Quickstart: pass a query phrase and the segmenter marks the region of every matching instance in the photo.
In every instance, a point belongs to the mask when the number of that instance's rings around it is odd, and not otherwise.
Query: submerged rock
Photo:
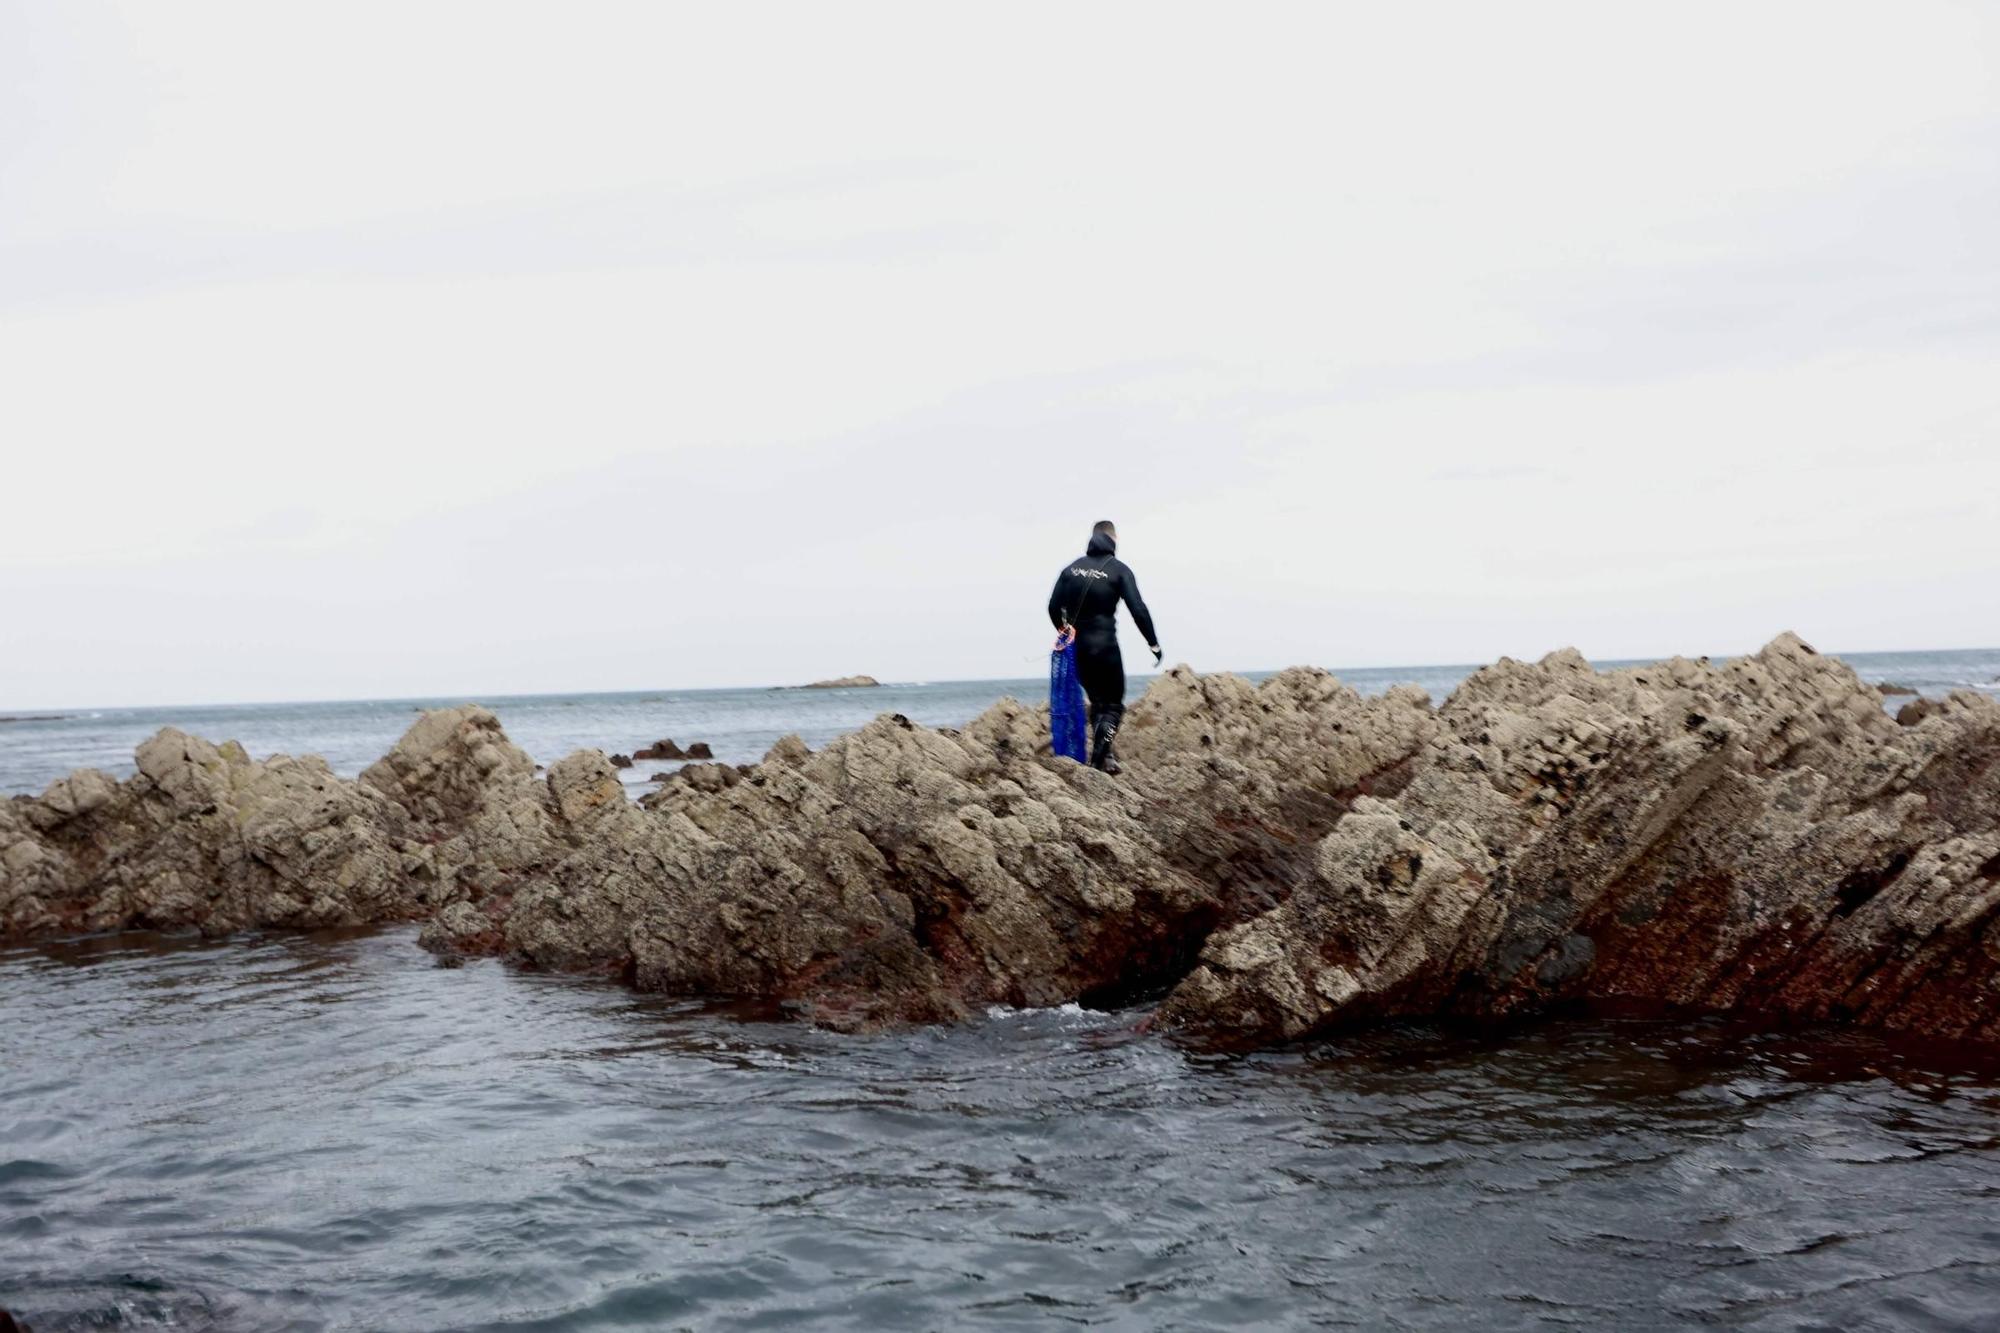
[[[757,997],[835,1027],[956,1019],[990,1005],[1119,1004],[1164,994],[1161,1021],[1193,1040],[1258,1045],[1396,1015],[1500,1016],[1555,1001],[1674,1006],[1853,1021],[1950,1037],[2000,1039],[2000,704],[1969,690],[1892,720],[1854,672],[1786,635],[1752,658],[1597,672],[1572,651],[1481,669],[1438,709],[1413,688],[1365,699],[1324,672],[1294,667],[1262,683],[1170,670],[1127,713],[1120,780],[1050,755],[1046,712],[1005,699],[959,731],[934,731],[889,714],[815,752],[788,736],[755,765],[690,762],[632,804],[609,756],[583,750],[542,776],[480,707],[428,713],[356,783],[334,778],[318,759],[251,760],[241,751],[165,730],[140,748],[140,774],[122,783],[84,769],[32,799],[0,803],[0,937],[131,926],[324,925],[428,917],[422,941],[446,960],[495,955],[527,966],[614,974],[650,990]]]

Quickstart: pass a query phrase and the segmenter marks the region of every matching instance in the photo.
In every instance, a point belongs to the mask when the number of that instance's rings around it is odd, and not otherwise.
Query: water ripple
[[[1186,1053],[1136,1031],[1137,1014],[998,1010],[971,1027],[859,1038],[742,1022],[727,1010],[484,965],[438,970],[399,932],[188,943],[128,935],[0,955],[0,1303],[37,1328],[323,1329],[902,1328],[1081,1325],[1096,1328],[1988,1327],[2000,1247],[2000,1071],[1956,1053],[1915,1052],[1847,1034],[1756,1036],[1719,1024],[1558,1021],[1482,1038],[1415,1027],[1239,1058]]]

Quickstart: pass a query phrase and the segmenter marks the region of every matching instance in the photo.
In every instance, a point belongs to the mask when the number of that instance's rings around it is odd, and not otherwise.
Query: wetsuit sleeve
[[[1064,581],[1068,571],[1066,566],[1058,575],[1048,603],[1048,613],[1053,627],[1060,631],[1067,620],[1067,607],[1064,596],[1065,589]]]
[[[1120,590],[1123,601],[1149,648],[1157,646],[1158,640],[1150,613],[1140,594],[1135,575],[1128,566],[1121,566]]]

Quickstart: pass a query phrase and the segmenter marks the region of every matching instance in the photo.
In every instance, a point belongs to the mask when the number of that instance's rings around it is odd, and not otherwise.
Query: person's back
[[[1091,764],[1108,772],[1118,772],[1112,743],[1122,718],[1125,682],[1116,629],[1116,611],[1121,602],[1126,606],[1158,664],[1162,656],[1151,616],[1139,592],[1135,575],[1116,555],[1116,528],[1107,520],[1095,525],[1085,556],[1066,565],[1058,576],[1047,608],[1052,624],[1059,630],[1072,629],[1076,637],[1078,675],[1090,702]]]

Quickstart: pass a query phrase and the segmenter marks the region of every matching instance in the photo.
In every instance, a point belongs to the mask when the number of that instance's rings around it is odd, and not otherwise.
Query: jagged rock
[[[1365,699],[1323,672],[1294,667],[1259,685],[1175,668],[1127,713],[1120,780],[1049,754],[1046,711],[1004,700],[957,732],[934,731],[889,714],[815,752],[786,736],[756,765],[690,762],[633,805],[611,757],[588,750],[536,771],[477,706],[426,714],[359,782],[340,781],[316,758],[261,760],[168,729],[141,746],[133,779],[81,770],[32,799],[0,802],[0,938],[129,925],[319,925],[430,916],[422,940],[445,961],[496,955],[528,965],[618,975],[648,989],[758,997],[833,1026],[954,1019],[989,1004],[1122,1003],[1166,992],[1164,1024],[1195,1039],[1255,1045],[1393,1015],[1499,1016],[1555,1001],[1696,1007],[2000,1041],[2000,706],[1973,690],[1907,705],[1899,724],[1851,670],[1785,635],[1757,655],[1718,666],[1681,660],[1601,675],[1573,651],[1479,670],[1438,710],[1414,689]]]
[[[496,716],[482,706],[468,705],[457,708],[424,712],[386,756],[363,771],[359,781],[393,798],[418,822],[433,825],[463,823],[480,816],[492,805],[494,791],[509,791],[534,774],[534,762],[507,739]]]
[[[1216,885],[1237,907],[1263,909],[1284,898],[1308,872],[1314,845],[1363,794],[1396,792],[1406,779],[1409,760],[1437,728],[1425,693],[1403,686],[1376,698],[1364,698],[1324,670],[1291,667],[1257,686],[1228,673],[1202,677],[1180,665],[1160,676],[1127,715],[1117,746],[1128,762],[1128,783],[1150,799],[1149,821],[1171,846],[1177,864]]]
[[[0,936],[86,931],[133,925],[193,926],[214,934],[256,925],[316,927],[418,915],[432,907],[431,885],[409,879],[397,838],[409,823],[403,811],[370,789],[336,778],[320,758],[277,756],[255,763],[233,742],[218,746],[167,727],[137,748],[138,774],[121,784],[88,769],[56,782],[38,800],[9,804],[0,815]]]
[[[688,759],[690,755],[669,738],[659,740],[648,746],[633,751],[633,759],[678,761]]]
[[[1528,665],[1506,661],[1473,674],[1438,713],[1439,733],[1421,750],[1399,795],[1362,800],[1317,846],[1313,875],[1283,905],[1210,939],[1198,966],[1163,1005],[1162,1019],[1214,1040],[1257,1045],[1382,1016],[1444,1014],[1488,1017],[1558,1000],[1634,1003],[1860,1022],[1951,1037],[2000,1037],[2000,924],[2000,707],[1967,691],[1917,727],[1898,727],[1852,671],[1787,634],[1756,655],[1717,667],[1681,660],[1599,675],[1571,651]]]
[[[1184,941],[1189,921],[1211,910],[1213,890],[1173,866],[1140,818],[1146,802],[1099,773],[997,748],[982,738],[1008,730],[1006,717],[956,740],[890,715],[812,754],[781,742],[768,762],[740,771],[725,765],[690,765],[640,807],[606,805],[601,825],[539,884],[515,894],[501,919],[455,912],[427,940],[434,949],[469,952],[491,947],[537,966],[619,972],[650,989],[763,996],[835,1025],[956,1018],[988,1004],[1047,1005],[1119,987]],[[1008,701],[995,711],[1017,715],[1028,711]]]
[[[411,817],[417,873],[477,893],[505,888],[518,876],[550,860],[560,839],[547,799],[547,784],[536,780],[538,766],[506,737],[496,716],[478,704],[425,712],[384,758],[361,773],[360,783],[386,794]]]
[[[615,753],[609,756],[609,761],[614,767],[622,769],[633,767],[634,761],[632,756],[620,753]]]
[[[767,764],[783,764],[796,767],[810,757],[810,751],[801,738],[795,734],[789,734],[775,743],[762,761]]]
[[[1150,780],[1124,784],[1048,755],[1046,715],[1007,699],[949,736],[889,715],[815,753],[787,736],[756,766],[689,763],[634,808],[617,806],[570,857],[494,912],[454,911],[426,936],[444,954],[497,952],[543,967],[616,972],[654,989],[758,995],[838,1025],[948,1018],[991,1003],[1031,1004],[1138,996],[1170,984],[1214,926],[1264,908],[1289,892],[1316,838],[1376,782],[1387,783],[1435,726],[1423,696],[1411,690],[1368,701],[1321,672],[1290,671],[1258,688],[1230,677],[1203,681],[1181,668],[1135,711],[1131,763]]]
[[[52,784],[39,798],[0,805],[0,938],[142,926],[193,927],[214,935],[254,926],[325,927],[421,917],[460,898],[500,886],[567,851],[568,831],[526,757],[506,739],[490,711],[472,706],[423,714],[387,756],[354,781],[339,778],[316,756],[252,759],[233,741],[218,746],[168,727],[137,747],[135,776],[121,783],[96,770],[82,770]]]
[[[714,757],[712,749],[707,742],[694,742],[686,749],[685,758],[692,760],[712,760]]]

